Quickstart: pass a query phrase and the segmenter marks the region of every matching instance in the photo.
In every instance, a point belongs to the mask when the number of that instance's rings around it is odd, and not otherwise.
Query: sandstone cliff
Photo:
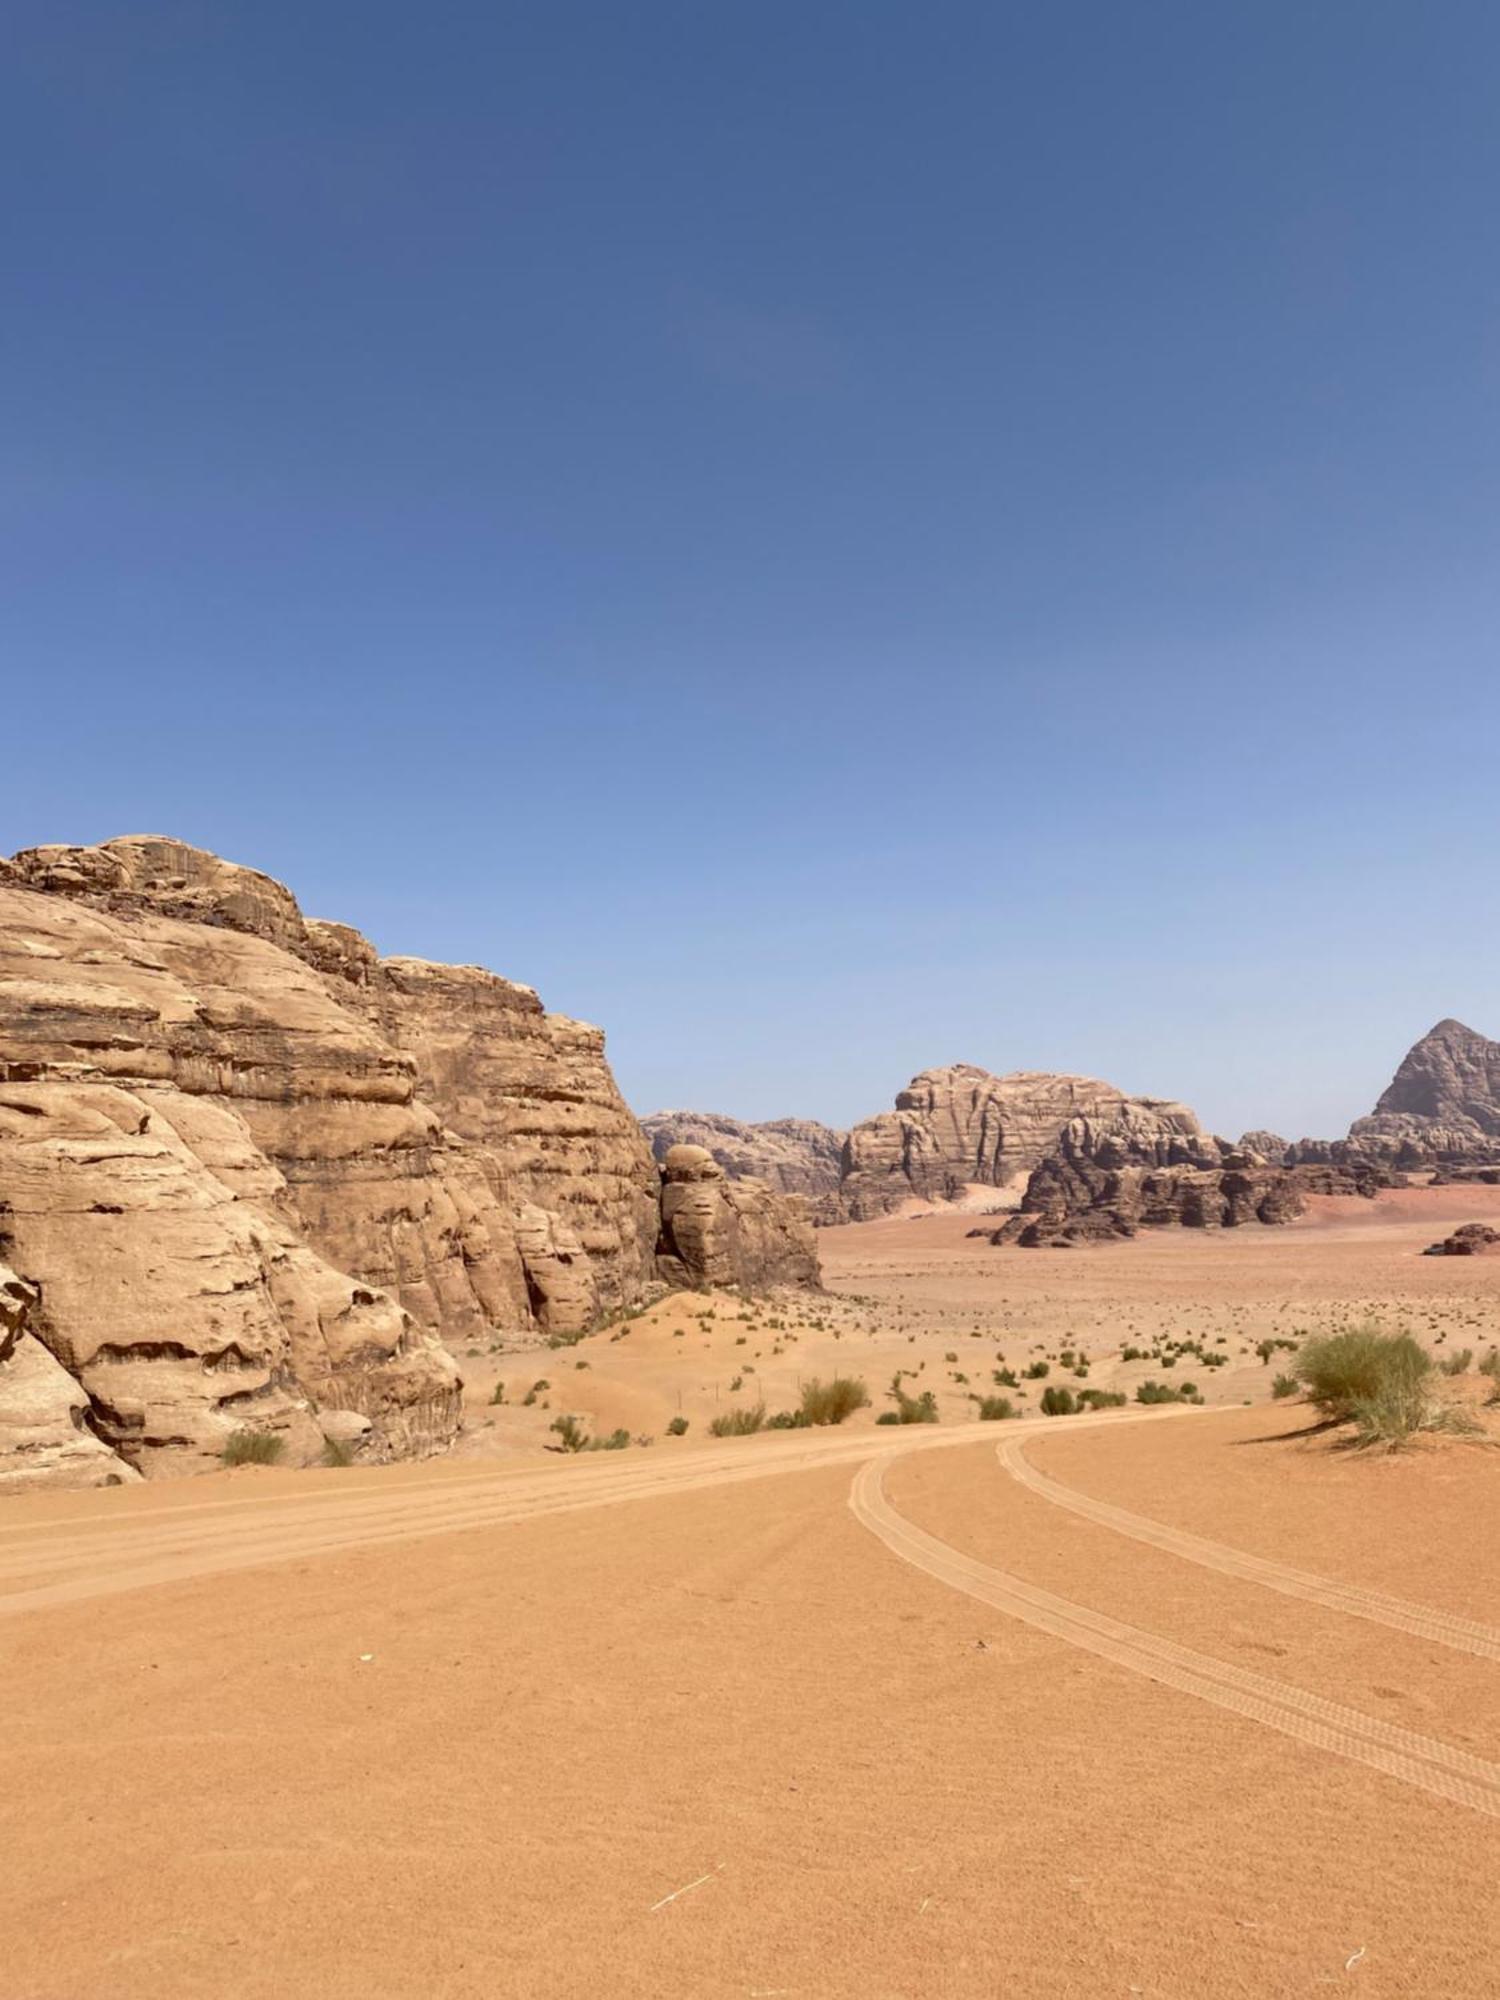
[[[951,1199],[971,1184],[1000,1187],[1032,1172],[1051,1152],[1065,1128],[1077,1117],[1108,1122],[1135,1105],[1170,1128],[1195,1133],[1198,1123],[1184,1107],[1159,1100],[1134,1099],[1108,1083],[1084,1077],[1023,1071],[999,1077],[968,1064],[921,1072],[897,1097],[895,1110],[862,1122],[849,1133],[844,1149],[842,1196],[851,1219],[861,1220],[887,1213],[913,1194],[926,1199]]]
[[[292,1461],[315,1455],[336,1412],[373,1456],[441,1448],[459,1421],[458,1371],[442,1345],[502,1330],[574,1331],[655,1281],[660,1181],[648,1145],[613,1085],[599,1031],[544,1011],[534,992],[477,969],[381,958],[356,931],[304,918],[290,892],[268,877],[167,839],[139,836],[94,847],[31,849],[0,865],[0,1255],[37,1291],[28,1331],[86,1396],[88,1434],[147,1473],[213,1464],[235,1428],[277,1430]],[[787,1271],[805,1277],[800,1248]]]
[[[788,1118],[749,1124],[721,1114],[671,1110],[646,1116],[641,1123],[658,1161],[663,1163],[674,1146],[685,1144],[704,1148],[731,1179],[754,1178],[781,1192],[802,1197],[814,1222],[835,1222],[847,1219],[840,1191],[842,1151],[846,1135],[811,1120]]]

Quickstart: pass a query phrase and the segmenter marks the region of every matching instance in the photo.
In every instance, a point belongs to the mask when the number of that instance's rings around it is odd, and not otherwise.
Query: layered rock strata
[[[148,1473],[213,1464],[235,1428],[277,1430],[289,1462],[317,1454],[332,1414],[372,1457],[442,1448],[459,1423],[458,1371],[442,1345],[505,1331],[575,1332],[655,1283],[660,1183],[653,1156],[609,1075],[600,1031],[544,1011],[534,992],[478,969],[380,957],[355,930],[304,918],[290,892],[267,876],[167,839],[140,836],[93,847],[31,849],[0,865],[0,1254],[38,1293],[28,1330],[87,1399],[89,1431],[107,1451]]]

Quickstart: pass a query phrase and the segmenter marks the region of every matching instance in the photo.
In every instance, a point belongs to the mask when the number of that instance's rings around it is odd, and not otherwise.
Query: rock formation
[[[814,1234],[797,1198],[779,1196],[758,1180],[729,1178],[705,1148],[685,1143],[670,1147],[662,1163],[660,1268],[671,1283],[700,1288],[741,1286],[753,1290],[780,1283],[815,1285],[819,1274]]]
[[[26,1325],[38,1297],[34,1287],[24,1284],[8,1269],[0,1265],[0,1490],[22,1490],[33,1487],[91,1487],[139,1479],[139,1473],[95,1435],[89,1424],[89,1397]]]
[[[721,1114],[675,1111],[651,1114],[640,1121],[658,1161],[664,1161],[671,1148],[683,1143],[705,1148],[731,1179],[754,1178],[781,1192],[803,1197],[814,1222],[829,1223],[848,1219],[840,1191],[841,1163],[845,1134],[810,1120],[787,1118],[751,1124]]]
[[[1000,1228],[986,1232],[994,1243],[1016,1243],[1023,1247],[1060,1247],[1133,1236],[1143,1227],[1231,1228],[1248,1223],[1283,1224],[1303,1212],[1309,1193],[1373,1193],[1393,1177],[1369,1160],[1291,1168],[1269,1163],[1259,1152],[1245,1151],[1199,1129],[1184,1130],[1180,1106],[1165,1125],[1145,1107],[1133,1107],[1110,1120],[1075,1119],[1063,1131],[1054,1150],[1031,1175],[1018,1213]]]
[[[88,1432],[106,1450],[149,1474],[214,1464],[232,1430],[278,1431],[290,1463],[319,1452],[333,1412],[372,1457],[441,1448],[457,1428],[460,1382],[444,1346],[503,1330],[574,1331],[655,1283],[660,1181],[649,1148],[612,1081],[598,1030],[544,1011],[534,992],[478,969],[382,958],[348,927],[305,919],[290,892],[268,877],[167,839],[140,836],[89,848],[40,848],[0,863],[0,1254],[38,1293],[27,1329],[85,1396]],[[760,1275],[775,1263],[767,1242],[755,1250]],[[805,1258],[795,1249],[787,1270],[805,1281]]]
[[[1433,1158],[1483,1157],[1500,1161],[1500,1045],[1453,1019],[1444,1019],[1418,1041],[1406,1055],[1371,1116],[1354,1121],[1349,1138],[1371,1149],[1409,1148]]]
[[[999,1077],[967,1064],[922,1072],[897,1097],[895,1109],[854,1126],[844,1145],[842,1195],[851,1219],[861,1220],[887,1213],[911,1196],[952,1200],[974,1183],[1001,1188],[1034,1170],[1051,1152],[1065,1128],[1077,1117],[1103,1123],[1136,1106],[1168,1128],[1195,1134],[1198,1123],[1184,1107],[1161,1100],[1134,1099],[1108,1083],[1077,1076],[1022,1071]]]
[[[1500,1248],[1500,1231],[1486,1224],[1473,1223],[1460,1226],[1445,1239],[1428,1247],[1423,1254],[1429,1256],[1475,1256]]]
[[[1254,1130],[1244,1133],[1238,1141],[1237,1150],[1272,1165],[1278,1165],[1284,1163],[1289,1147],[1289,1142],[1276,1133],[1265,1130]]]

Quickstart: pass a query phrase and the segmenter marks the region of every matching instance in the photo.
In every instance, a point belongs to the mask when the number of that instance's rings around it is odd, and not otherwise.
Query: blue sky
[[[0,848],[164,830],[265,868],[387,949],[482,962],[539,986],[549,1005],[602,1022],[631,1101],[854,1120],[931,1063],[1077,1069],[1192,1102],[1215,1127],[1333,1133],[1370,1106],[1408,1042],[1446,1013],[1500,1035],[1494,767],[1500,732],[1500,269],[1494,251],[1500,13],[1485,5],[938,4],[455,5],[16,0],[0,85],[5,310],[0,316]]]

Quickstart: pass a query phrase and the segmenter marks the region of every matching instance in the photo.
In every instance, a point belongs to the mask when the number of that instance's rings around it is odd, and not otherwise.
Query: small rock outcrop
[[[778,1285],[817,1286],[818,1262],[813,1229],[798,1198],[782,1196],[754,1179],[731,1179],[705,1147],[680,1143],[669,1148],[662,1162],[661,1234],[658,1246],[658,1266],[669,1283],[700,1289],[729,1288],[765,1289]]]
[[[1033,1171],[1052,1152],[1065,1128],[1076,1118],[1108,1123],[1134,1106],[1164,1127],[1192,1135],[1199,1127],[1187,1108],[1164,1100],[1132,1098],[1114,1086],[1091,1078],[1031,1071],[998,1076],[968,1064],[919,1073],[897,1097],[895,1109],[854,1126],[845,1142],[841,1192],[851,1220],[863,1220],[889,1213],[910,1197],[953,1200],[974,1184],[1003,1188]]]
[[[757,1179],[780,1193],[802,1197],[814,1223],[833,1223],[848,1219],[840,1188],[842,1152],[846,1134],[810,1120],[787,1118],[750,1124],[721,1114],[686,1111],[668,1111],[648,1115],[640,1121],[659,1163],[676,1144],[691,1144],[707,1150],[730,1179]]]
[[[1427,1256],[1472,1256],[1484,1254],[1500,1248],[1500,1230],[1482,1223],[1474,1223],[1461,1226],[1441,1241],[1428,1247],[1423,1254]]]

